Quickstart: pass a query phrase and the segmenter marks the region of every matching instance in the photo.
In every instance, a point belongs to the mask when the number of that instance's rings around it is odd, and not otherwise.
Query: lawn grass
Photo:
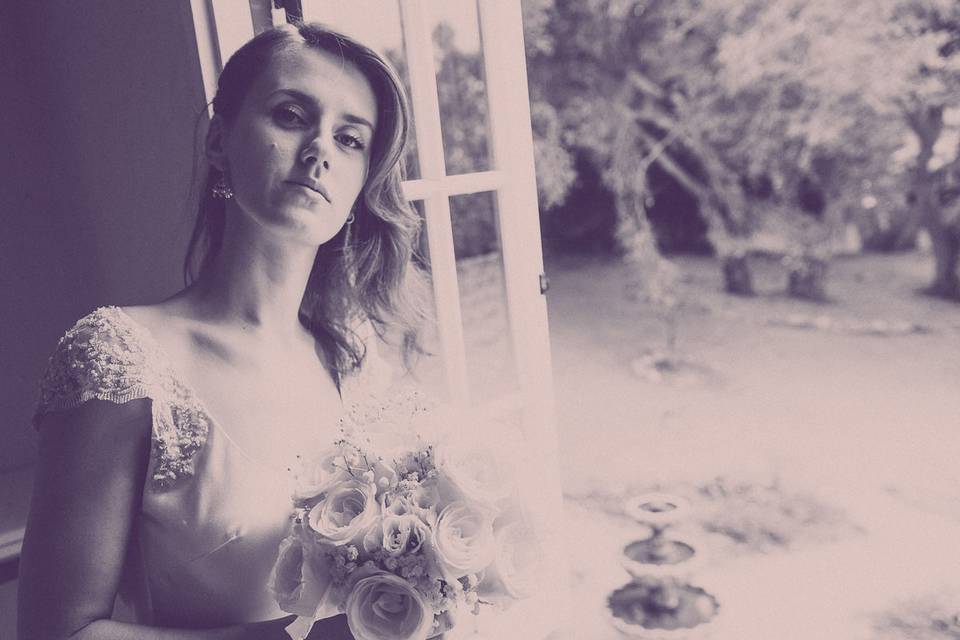
[[[614,259],[555,257],[546,264],[554,284],[548,296],[560,440],[575,608],[573,638],[615,638],[619,635],[607,625],[603,603],[608,591],[627,579],[618,559],[633,525],[618,512],[626,497],[650,489],[673,491],[690,499],[694,510],[677,533],[695,537],[711,559],[702,570],[702,579],[715,585],[724,610],[723,638],[958,638],[950,616],[960,611],[960,600],[943,595],[936,609],[908,608],[902,603],[960,589],[960,534],[960,306],[919,294],[933,268],[929,256],[915,253],[844,258],[831,264],[827,303],[802,302],[785,296],[786,273],[772,260],[754,264],[758,296],[743,299],[722,293],[719,268],[710,258],[674,259],[681,274],[677,359],[687,365],[654,377],[642,375],[644,354],[663,353],[666,335],[661,315],[623,295],[630,273]]]

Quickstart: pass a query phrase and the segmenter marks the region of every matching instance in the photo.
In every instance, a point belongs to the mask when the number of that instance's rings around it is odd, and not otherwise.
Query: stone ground
[[[606,595],[629,578],[620,565],[622,547],[642,529],[622,515],[620,506],[628,496],[651,489],[675,491],[694,506],[677,533],[697,541],[707,557],[693,579],[716,594],[723,609],[714,638],[779,640],[960,639],[960,478],[960,306],[917,294],[930,275],[930,257],[920,254],[842,258],[830,266],[828,303],[803,303],[783,296],[786,276],[775,262],[755,264],[759,296],[741,299],[722,294],[719,270],[711,259],[679,258],[683,307],[677,324],[682,368],[659,377],[641,364],[641,356],[664,347],[664,324],[651,309],[624,297],[627,269],[616,260],[560,257],[546,261],[552,284],[548,297],[573,602],[568,637],[598,640],[620,637],[607,617]],[[474,266],[470,283],[462,285],[469,351],[496,360],[507,352],[499,341],[507,320],[497,304],[495,269]]]

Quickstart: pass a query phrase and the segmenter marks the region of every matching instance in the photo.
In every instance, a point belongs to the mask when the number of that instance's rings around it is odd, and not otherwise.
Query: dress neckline
[[[280,469],[251,455],[242,447],[238,444],[214,413],[210,411],[201,397],[193,388],[179,371],[160,343],[149,328],[135,319],[121,307],[112,305],[101,308],[106,311],[110,311],[134,333],[139,341],[147,346],[160,360],[160,366],[182,390],[184,394],[194,406],[198,412],[202,413],[208,422],[216,427],[225,438],[238,452],[251,462],[272,473],[277,473]],[[338,391],[340,405],[338,406],[340,416],[344,416],[346,412],[343,394],[343,387],[339,372],[333,378]]]

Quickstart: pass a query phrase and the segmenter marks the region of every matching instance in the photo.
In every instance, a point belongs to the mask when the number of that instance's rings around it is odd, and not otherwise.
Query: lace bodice
[[[47,411],[75,407],[93,398],[121,403],[141,398],[150,398],[152,402],[152,455],[153,465],[152,480],[159,485],[171,485],[178,478],[193,475],[193,458],[203,445],[210,427],[210,419],[188,387],[180,381],[160,348],[147,331],[117,307],[103,307],[79,320],[61,339],[50,361],[46,374],[41,380],[38,416]]]
[[[95,398],[120,404],[145,397],[151,400],[151,454],[136,526],[137,538],[128,557],[119,598],[118,618],[165,626],[213,626],[283,616],[265,587],[280,542],[287,531],[291,509],[291,479],[254,461],[232,442],[228,431],[208,414],[198,396],[181,378],[151,333],[118,307],[102,307],[81,319],[60,340],[40,384],[40,398],[34,422],[47,412],[72,408]],[[381,389],[389,385],[390,371],[372,348],[359,373],[339,380],[343,405],[339,414],[318,418],[317,433],[335,431],[342,416],[365,411]],[[268,428],[263,433],[265,446],[271,436]]]
[[[178,377],[174,368],[149,331],[117,307],[101,307],[78,321],[60,340],[40,384],[39,399],[35,419],[49,411],[75,407],[93,398],[119,403],[144,398],[152,399],[153,440],[152,455],[154,465],[152,480],[159,485],[171,485],[179,478],[193,475],[192,460],[204,443],[212,421],[194,392]],[[376,397],[390,385],[391,371],[378,356],[375,349],[368,346],[369,352],[360,374],[340,379],[341,395],[348,413],[364,412],[376,407]],[[372,329],[360,336],[371,344],[373,337]]]

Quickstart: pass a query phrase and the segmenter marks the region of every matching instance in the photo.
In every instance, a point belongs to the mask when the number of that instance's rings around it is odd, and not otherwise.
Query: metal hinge
[[[545,294],[549,290],[550,286],[550,281],[548,277],[544,272],[539,275],[539,285],[541,294]]]

